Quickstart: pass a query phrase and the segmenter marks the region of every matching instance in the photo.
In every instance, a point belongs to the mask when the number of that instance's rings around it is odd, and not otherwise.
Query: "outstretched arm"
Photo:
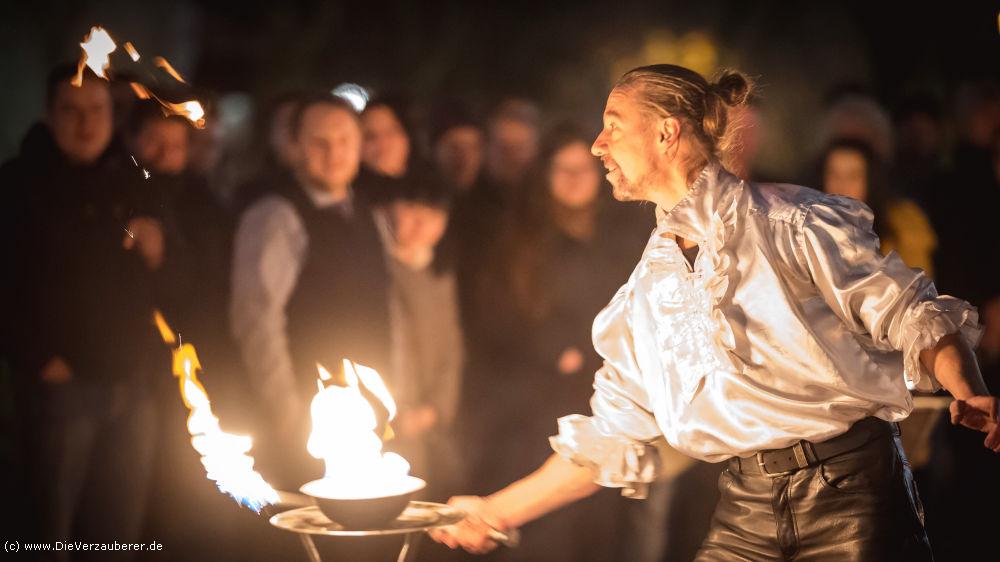
[[[984,445],[995,452],[1000,452],[1000,401],[994,396],[990,395],[981,375],[974,353],[966,341],[957,334],[951,334],[941,338],[935,347],[923,350],[920,354],[921,363],[956,399],[950,406],[952,424],[958,424],[987,433]]]
[[[452,548],[462,547],[471,552],[484,553],[496,547],[496,542],[488,537],[491,528],[502,531],[513,529],[596,492],[601,487],[593,481],[593,472],[588,468],[577,465],[557,454],[553,454],[541,467],[524,478],[485,498],[474,496],[460,496],[450,499],[449,504],[466,512],[468,517],[460,524],[431,533],[434,539]]]
[[[873,230],[871,210],[856,201],[837,197],[825,199],[811,206],[797,234],[797,265],[811,278],[819,293],[852,333],[870,335],[873,346],[882,351],[899,350],[903,356],[903,374],[909,389],[928,392],[944,387],[957,399],[951,406],[951,422],[988,433],[984,445],[1000,453],[1000,432],[997,428],[998,399],[989,395],[971,349],[981,334],[976,310],[968,303],[949,296],[939,296],[931,280],[924,273],[908,268],[895,253],[885,256],[880,254],[879,241]]]

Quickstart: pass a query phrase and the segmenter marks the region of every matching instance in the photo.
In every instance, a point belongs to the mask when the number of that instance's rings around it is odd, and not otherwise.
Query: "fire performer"
[[[657,474],[664,443],[695,458],[729,464],[720,477],[721,498],[697,560],[773,559],[908,560],[931,559],[921,507],[895,424],[913,410],[912,390],[929,391],[944,387],[952,394],[951,421],[987,433],[985,447],[1000,452],[997,398],[989,395],[971,349],[980,335],[976,310],[964,301],[939,294],[923,272],[907,268],[896,254],[881,256],[870,210],[859,202],[797,186],[745,183],[725,170],[728,109],[745,103],[752,87],[747,77],[728,70],[713,84],[691,70],[669,64],[632,69],[619,80],[607,100],[603,129],[591,149],[604,163],[617,200],[649,200],[657,205],[657,225],[633,274],[594,321],[593,340],[604,361],[595,378],[591,415],[560,418],[558,435],[550,439],[556,453],[535,473],[486,498],[463,496],[450,501],[470,513],[462,524],[434,534],[437,541],[479,553],[494,548],[489,530],[515,528],[605,486],[622,487],[624,494],[639,497]]]

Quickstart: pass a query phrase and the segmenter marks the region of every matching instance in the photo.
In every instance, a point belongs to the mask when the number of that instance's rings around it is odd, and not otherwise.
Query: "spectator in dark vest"
[[[231,331],[238,343],[246,369],[273,425],[285,436],[279,441],[287,450],[279,466],[293,470],[288,476],[294,486],[321,475],[319,465],[311,463],[305,453],[309,421],[309,401],[315,393],[316,363],[337,369],[343,357],[385,373],[389,362],[388,277],[382,244],[370,210],[351,191],[359,170],[362,136],[358,116],[348,102],[326,95],[301,102],[292,119],[293,144],[290,155],[294,183],[281,188],[250,206],[241,218],[236,235],[232,278]],[[297,455],[303,462],[290,462]]]

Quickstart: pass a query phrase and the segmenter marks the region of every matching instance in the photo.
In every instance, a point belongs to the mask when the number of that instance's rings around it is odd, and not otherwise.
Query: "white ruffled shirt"
[[[595,375],[592,416],[573,415],[559,419],[559,434],[550,439],[554,450],[577,463],[594,468],[598,484],[624,488],[624,495],[642,496],[661,466],[662,440],[686,455],[711,462],[789,446],[801,439],[821,441],[845,432],[854,422],[871,415],[891,422],[905,418],[913,408],[911,390],[932,391],[941,387],[919,361],[919,352],[934,346],[943,335],[958,332],[973,346],[981,335],[976,310],[966,302],[938,294],[931,280],[921,271],[908,268],[896,254],[881,255],[870,209],[857,201],[791,185],[746,183],[713,162],[705,167],[685,198],[669,211],[657,209],[657,225],[634,272],[593,323],[593,342],[605,365]],[[692,268],[673,237],[694,241],[700,248]]]

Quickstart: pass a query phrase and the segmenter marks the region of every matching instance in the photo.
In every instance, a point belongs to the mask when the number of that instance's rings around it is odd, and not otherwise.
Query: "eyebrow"
[[[621,119],[621,114],[616,111],[612,110],[610,110],[605,112],[604,116],[608,118]]]

